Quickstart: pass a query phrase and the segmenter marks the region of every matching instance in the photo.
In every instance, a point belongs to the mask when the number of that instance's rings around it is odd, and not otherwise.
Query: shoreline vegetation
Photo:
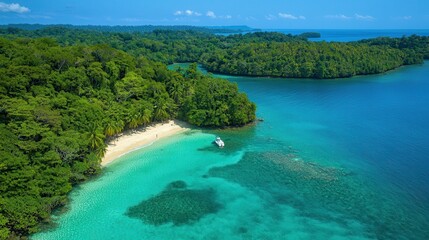
[[[165,138],[185,132],[191,129],[190,125],[182,121],[176,120],[172,120],[163,123],[159,123],[149,126],[126,131],[111,139],[108,144],[106,152],[101,162],[101,166],[105,167],[113,162],[122,156],[131,152],[139,149],[143,147],[148,146],[161,139]]]
[[[170,71],[165,64],[148,60],[149,54],[134,56],[106,45],[81,45],[63,46],[51,38],[21,38],[9,39],[0,37],[0,133],[0,205],[0,239],[17,239],[24,238],[40,230],[40,224],[51,222],[52,211],[68,203],[68,194],[73,187],[100,173],[102,164],[101,160],[107,151],[106,139],[121,133],[171,119],[178,119],[198,127],[212,127],[243,126],[255,119],[256,105],[250,101],[245,93],[239,92],[238,85],[225,80],[202,74],[197,69],[197,65],[193,64],[184,72]],[[160,137],[170,134],[171,123],[148,131],[152,131]],[[125,152],[134,148],[133,144],[121,147]]]

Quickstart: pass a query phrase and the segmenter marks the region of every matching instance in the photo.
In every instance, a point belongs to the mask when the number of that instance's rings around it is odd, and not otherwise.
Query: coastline
[[[152,125],[145,127],[141,127],[134,130],[127,131],[121,134],[110,141],[107,148],[106,152],[101,162],[101,167],[104,167],[117,159],[121,156],[125,154],[135,150],[141,147],[149,145],[160,139],[164,138],[184,132],[190,130],[190,126],[186,123],[181,121],[175,120],[171,120],[166,123],[160,123]]]

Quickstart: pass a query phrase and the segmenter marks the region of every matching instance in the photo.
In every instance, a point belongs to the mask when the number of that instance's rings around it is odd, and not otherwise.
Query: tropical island
[[[212,33],[210,29],[202,31],[197,28],[185,29],[179,26],[178,30],[164,29],[156,29],[152,31],[130,32],[119,28],[111,32],[102,29],[110,29],[110,27],[97,27],[97,32],[87,27],[48,26],[34,30],[25,30],[16,25],[0,28],[0,34],[8,38],[24,37],[28,38],[49,37],[55,38],[60,45],[87,44],[85,45],[106,44],[113,48],[122,50],[134,56],[144,56],[151,60],[168,64],[180,62],[197,62],[210,72],[215,73],[244,76],[329,79],[334,78],[346,78],[358,75],[379,74],[406,65],[421,64],[425,59],[429,59],[429,37],[413,35],[408,37],[395,38],[383,37],[355,42],[312,42],[304,35],[296,35],[273,32],[254,32],[243,34],[217,35]],[[29,25],[24,25],[24,29],[29,29]]]
[[[67,204],[67,195],[73,187],[100,172],[100,164],[107,147],[106,140],[124,131],[173,119],[179,119],[195,126],[210,127],[242,126],[255,120],[256,105],[249,100],[246,94],[239,92],[237,85],[225,80],[203,74],[197,70],[197,62],[210,72],[236,75],[299,78],[343,78],[359,75],[382,73],[404,65],[418,64],[429,58],[429,37],[414,36],[399,38],[382,38],[346,43],[311,42],[304,36],[267,32],[227,35],[216,35],[209,31],[160,29],[145,32],[115,31],[104,31],[56,26],[49,26],[27,31],[16,26],[0,29],[0,50],[0,153],[2,157],[0,165],[0,238],[21,238],[40,230],[40,224],[49,222],[52,211]],[[176,62],[191,62],[189,69],[168,70],[167,65]]]
[[[50,38],[9,40],[0,38],[0,129],[1,135],[0,154],[2,158],[0,164],[0,239],[21,237],[38,231],[40,223],[49,221],[51,212],[67,202],[67,194],[73,186],[100,172],[100,161],[106,150],[106,139],[127,129],[131,129],[174,118],[181,119],[195,126],[219,127],[243,125],[255,120],[255,104],[251,103],[245,94],[238,92],[237,85],[224,80],[201,74],[195,63],[182,73],[168,70],[164,64],[153,62],[142,56],[136,58],[124,52],[105,45],[81,46],[61,46],[55,40]]]
[[[305,32],[298,35],[305,38],[320,38],[321,36],[321,34],[317,32]]]

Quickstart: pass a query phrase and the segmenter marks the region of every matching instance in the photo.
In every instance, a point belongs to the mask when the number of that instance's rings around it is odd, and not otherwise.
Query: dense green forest
[[[0,29],[0,34],[7,38],[13,39],[22,37],[27,38],[33,38],[48,37],[55,38],[62,46],[82,45],[107,44],[113,48],[122,50],[134,56],[138,56],[142,55],[147,56],[150,60],[159,61],[168,64],[175,62],[200,62],[200,58],[203,53],[209,53],[218,49],[230,48],[240,43],[265,42],[287,42],[306,41],[305,37],[288,35],[273,32],[271,33],[258,32],[250,34],[241,34],[225,36],[216,35],[202,31],[186,30],[180,31],[162,30],[155,30],[147,33],[109,32],[84,30],[67,28],[56,26],[30,31],[17,28],[10,28]]]
[[[226,126],[240,126],[255,120],[255,105],[249,101],[244,93],[239,93],[237,85],[221,79],[216,79],[197,71],[197,64],[192,64],[188,69],[181,72],[168,70],[164,64],[153,62],[142,56],[136,58],[122,51],[114,49],[106,45],[80,46],[61,46],[53,39],[48,38],[11,40],[0,38],[0,206],[0,239],[20,237],[36,232],[40,222],[49,222],[51,211],[57,207],[66,204],[67,194],[74,185],[99,172],[100,168],[99,163],[106,149],[106,139],[124,130],[177,117],[197,126],[221,127]]]
[[[190,30],[194,31],[212,33],[240,33],[245,32],[260,31],[260,30],[241,25],[237,26],[210,26],[202,27],[198,26],[182,25],[164,25],[166,26],[159,25],[153,26],[155,25],[128,26],[130,25],[116,26],[90,25],[79,25],[59,24],[53,25],[31,24],[9,24],[7,25],[0,25],[0,28],[6,29],[11,28],[27,30],[37,30],[46,28],[47,26],[52,27],[57,27],[70,29],[85,30],[90,30],[102,32],[134,33],[138,32],[142,33],[147,32],[151,32],[155,30],[160,30],[183,31]]]
[[[393,48],[403,50],[411,55],[417,55],[417,59],[422,57],[425,59],[429,59],[429,37],[413,35],[409,37],[395,38],[381,37],[372,39],[368,39],[359,41],[359,43],[366,44],[373,46],[389,46]]]
[[[385,38],[356,42],[343,43],[335,42],[312,42],[299,39],[303,36],[292,37],[288,40],[279,38],[271,38],[267,41],[254,40],[258,33],[234,36],[233,39],[238,38],[252,39],[248,41],[238,41],[229,46],[216,48],[211,51],[202,54],[199,60],[205,69],[211,72],[235,75],[262,76],[293,78],[313,78],[322,79],[351,77],[357,75],[363,75],[381,73],[406,65],[423,63],[423,59],[429,59],[429,37],[410,36],[398,39]],[[270,32],[267,36],[272,36]]]
[[[422,63],[424,59],[429,59],[429,37],[414,36],[398,38],[380,38],[347,43],[325,42],[312,42],[307,40],[308,35],[304,34],[296,36],[273,32],[258,32],[225,36],[212,34],[206,31],[193,30],[175,31],[161,29],[142,33],[92,31],[53,26],[31,31],[11,27],[0,30],[0,34],[8,38],[25,37],[54,37],[61,45],[88,44],[95,44],[104,43],[114,48],[125,51],[136,57],[143,55],[152,60],[169,64],[175,62],[197,62],[211,72],[236,75],[281,77],[294,78],[341,78],[361,75],[381,73],[405,65]],[[307,33],[313,35],[317,33]]]
[[[211,54],[203,54],[202,59],[203,65],[208,71],[222,73],[226,73],[235,75],[268,76],[292,78],[316,78],[320,79],[349,77],[357,75],[371,74],[385,72],[403,65],[408,58],[415,59],[400,50],[384,46],[376,47],[369,46],[362,44],[336,43],[317,43],[311,42],[289,43],[272,42],[274,43],[261,43],[239,44],[234,48],[218,50]]]

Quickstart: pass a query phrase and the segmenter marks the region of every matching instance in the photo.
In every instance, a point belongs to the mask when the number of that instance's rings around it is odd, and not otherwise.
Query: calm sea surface
[[[403,36],[409,36],[415,34],[421,36],[429,36],[429,29],[412,29],[414,30],[406,29],[374,29],[366,30],[358,29],[360,30],[340,29],[263,29],[260,31],[274,32],[278,32],[288,34],[296,35],[307,32],[317,32],[321,34],[321,38],[311,38],[310,41],[324,41],[331,42],[329,41],[342,42],[357,41],[359,40],[380,37],[392,37],[399,38]],[[222,35],[231,35],[229,34],[219,34]]]
[[[429,29],[417,29],[413,30],[405,29],[392,29],[388,30],[382,29],[360,30],[335,29],[309,30],[299,30],[295,29],[291,30],[273,30],[269,30],[270,31],[276,31],[288,34],[289,33],[294,35],[303,33],[304,32],[318,32],[321,34],[321,38],[315,38],[310,40],[315,41],[327,41],[346,42],[379,37],[390,37],[399,38],[403,36],[409,36],[415,34],[421,36],[429,36]]]
[[[338,80],[300,80],[220,76],[234,82],[258,105],[257,115],[265,120],[246,128],[214,131],[196,130],[156,142],[152,146],[127,154],[106,168],[103,176],[82,185],[71,193],[71,204],[56,217],[57,226],[40,234],[34,235],[33,239],[417,239],[429,239],[429,61],[422,65],[404,67],[385,74]],[[218,134],[225,140],[226,147],[220,150],[211,143]]]

